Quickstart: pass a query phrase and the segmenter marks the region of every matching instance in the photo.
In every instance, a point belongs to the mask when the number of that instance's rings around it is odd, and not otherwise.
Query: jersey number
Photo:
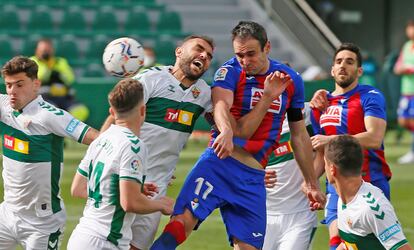
[[[207,188],[204,192],[202,196],[202,199],[205,200],[210,192],[214,189],[213,185],[207,181],[204,181],[204,178],[200,177],[196,179],[197,185],[194,192],[197,195],[199,195],[204,182],[207,187]]]
[[[88,180],[89,186],[88,193],[88,197],[94,200],[95,201],[94,206],[99,209],[99,204],[101,203],[102,199],[102,195],[100,192],[100,181],[102,174],[104,166],[104,163],[98,161],[94,169],[93,173],[92,174],[92,169],[90,165],[89,178],[89,182]],[[91,179],[95,180],[92,184]]]

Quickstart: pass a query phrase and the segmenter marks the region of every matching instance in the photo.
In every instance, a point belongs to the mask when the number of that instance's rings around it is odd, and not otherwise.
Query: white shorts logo
[[[331,106],[321,115],[320,120],[320,125],[321,127],[330,126],[340,126],[341,124],[342,111],[342,107],[340,106]]]
[[[263,95],[264,90],[262,89],[253,87],[251,90],[251,94],[250,109],[253,109],[256,104],[258,103]],[[280,95],[280,96],[273,100],[273,101],[268,110],[268,112],[279,114],[281,110],[282,102],[282,95]]]

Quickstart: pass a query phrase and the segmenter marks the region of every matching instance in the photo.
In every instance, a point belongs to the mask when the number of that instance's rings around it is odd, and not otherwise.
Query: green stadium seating
[[[49,30],[53,30],[54,26],[51,14],[51,10],[47,8],[43,8],[43,9],[31,12],[26,28],[28,31]]]
[[[176,46],[177,45],[173,42],[169,40],[158,40],[155,42],[154,49],[155,51],[157,56],[160,60],[163,58],[172,58],[174,57],[174,53]]]
[[[0,61],[3,62],[4,62],[10,59],[14,56],[16,55],[14,51],[11,43],[13,42],[10,40],[0,40]]]
[[[97,12],[94,20],[92,24],[92,30],[95,31],[117,31],[118,29],[118,22],[115,15],[112,11],[100,11],[98,12]]]
[[[178,13],[177,12],[169,11],[163,11],[165,12],[160,12],[160,13],[156,27],[158,31],[167,32],[174,32],[181,31],[182,27],[181,19]]]
[[[106,46],[106,45],[112,40],[106,37],[97,37],[94,39],[90,40],[89,44],[89,48],[86,51],[85,55],[85,59],[90,60],[97,60],[101,61],[104,50]]]
[[[102,64],[91,64],[86,68],[88,69],[84,72],[83,77],[105,77],[106,75],[104,68]]]
[[[151,23],[148,15],[145,10],[138,10],[140,11],[135,11],[129,12],[129,14],[126,19],[126,21],[124,25],[124,30],[128,32],[141,31],[149,31],[151,28]]]
[[[37,41],[38,40],[42,37],[38,36],[31,36],[31,37],[24,39],[23,44],[20,51],[20,54],[26,56],[32,56],[36,53],[35,52]]]
[[[73,31],[86,30],[86,23],[84,15],[79,11],[68,11],[64,13],[62,21],[60,25],[60,29],[63,31]]]
[[[17,12],[13,11],[1,11],[0,14],[0,30],[3,31],[16,30],[20,30],[20,26],[21,27],[19,18]]]
[[[79,57],[79,51],[78,47],[76,43],[73,39],[69,39],[71,40],[61,40],[57,42],[55,46],[56,48],[56,53],[55,51],[56,56],[63,57],[69,60],[69,61],[78,59]]]

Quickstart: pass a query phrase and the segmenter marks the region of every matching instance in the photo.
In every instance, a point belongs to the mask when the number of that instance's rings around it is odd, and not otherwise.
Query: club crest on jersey
[[[330,126],[340,126],[341,124],[342,110],[342,106],[331,106],[321,115],[320,120],[320,125],[321,127]]]
[[[29,143],[28,141],[24,141],[14,137],[6,135],[4,135],[4,141],[3,139],[4,147],[6,148],[13,151],[24,154],[29,154]]]
[[[251,90],[251,94],[250,109],[253,109],[254,107],[260,100],[263,95],[264,90],[262,89],[253,87]],[[273,100],[273,101],[268,110],[268,112],[279,114],[281,110],[282,104],[282,95],[280,95],[280,96]]]
[[[356,244],[351,243],[344,241],[345,246],[348,247],[345,249],[352,250],[358,250],[358,246],[357,248]]]
[[[171,109],[167,109],[166,115],[165,115],[164,119],[169,122],[175,122],[186,125],[191,126],[193,122],[193,119],[194,113],[188,111]]]
[[[200,95],[201,91],[196,87],[194,86],[191,91],[194,98],[196,98]]]
[[[219,69],[218,69],[214,76],[214,81],[217,81],[224,80],[227,74],[228,70],[227,68],[221,68]]]

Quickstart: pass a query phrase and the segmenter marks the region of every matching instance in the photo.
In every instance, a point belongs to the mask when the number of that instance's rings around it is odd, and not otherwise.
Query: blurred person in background
[[[71,87],[75,80],[75,75],[71,67],[65,58],[55,56],[55,50],[52,41],[49,39],[43,38],[38,41],[36,46],[35,55],[30,58],[36,62],[38,66],[38,78],[42,84],[40,92],[44,99],[58,107],[67,111],[79,120],[84,121],[89,117],[89,110],[85,105],[80,103],[75,100],[75,95],[74,91]]]
[[[412,141],[411,150],[407,153],[398,159],[398,164],[405,164],[414,163],[414,94],[414,20],[408,20],[406,28],[406,34],[409,39],[404,45],[401,50],[399,57],[394,67],[394,73],[401,76],[401,95],[398,110],[398,121],[399,125],[411,131],[412,135]]]
[[[163,66],[162,64],[158,63],[157,64],[157,59],[155,50],[151,47],[147,46],[144,46],[144,65],[140,70],[140,72],[144,70],[148,69],[155,66]]]

